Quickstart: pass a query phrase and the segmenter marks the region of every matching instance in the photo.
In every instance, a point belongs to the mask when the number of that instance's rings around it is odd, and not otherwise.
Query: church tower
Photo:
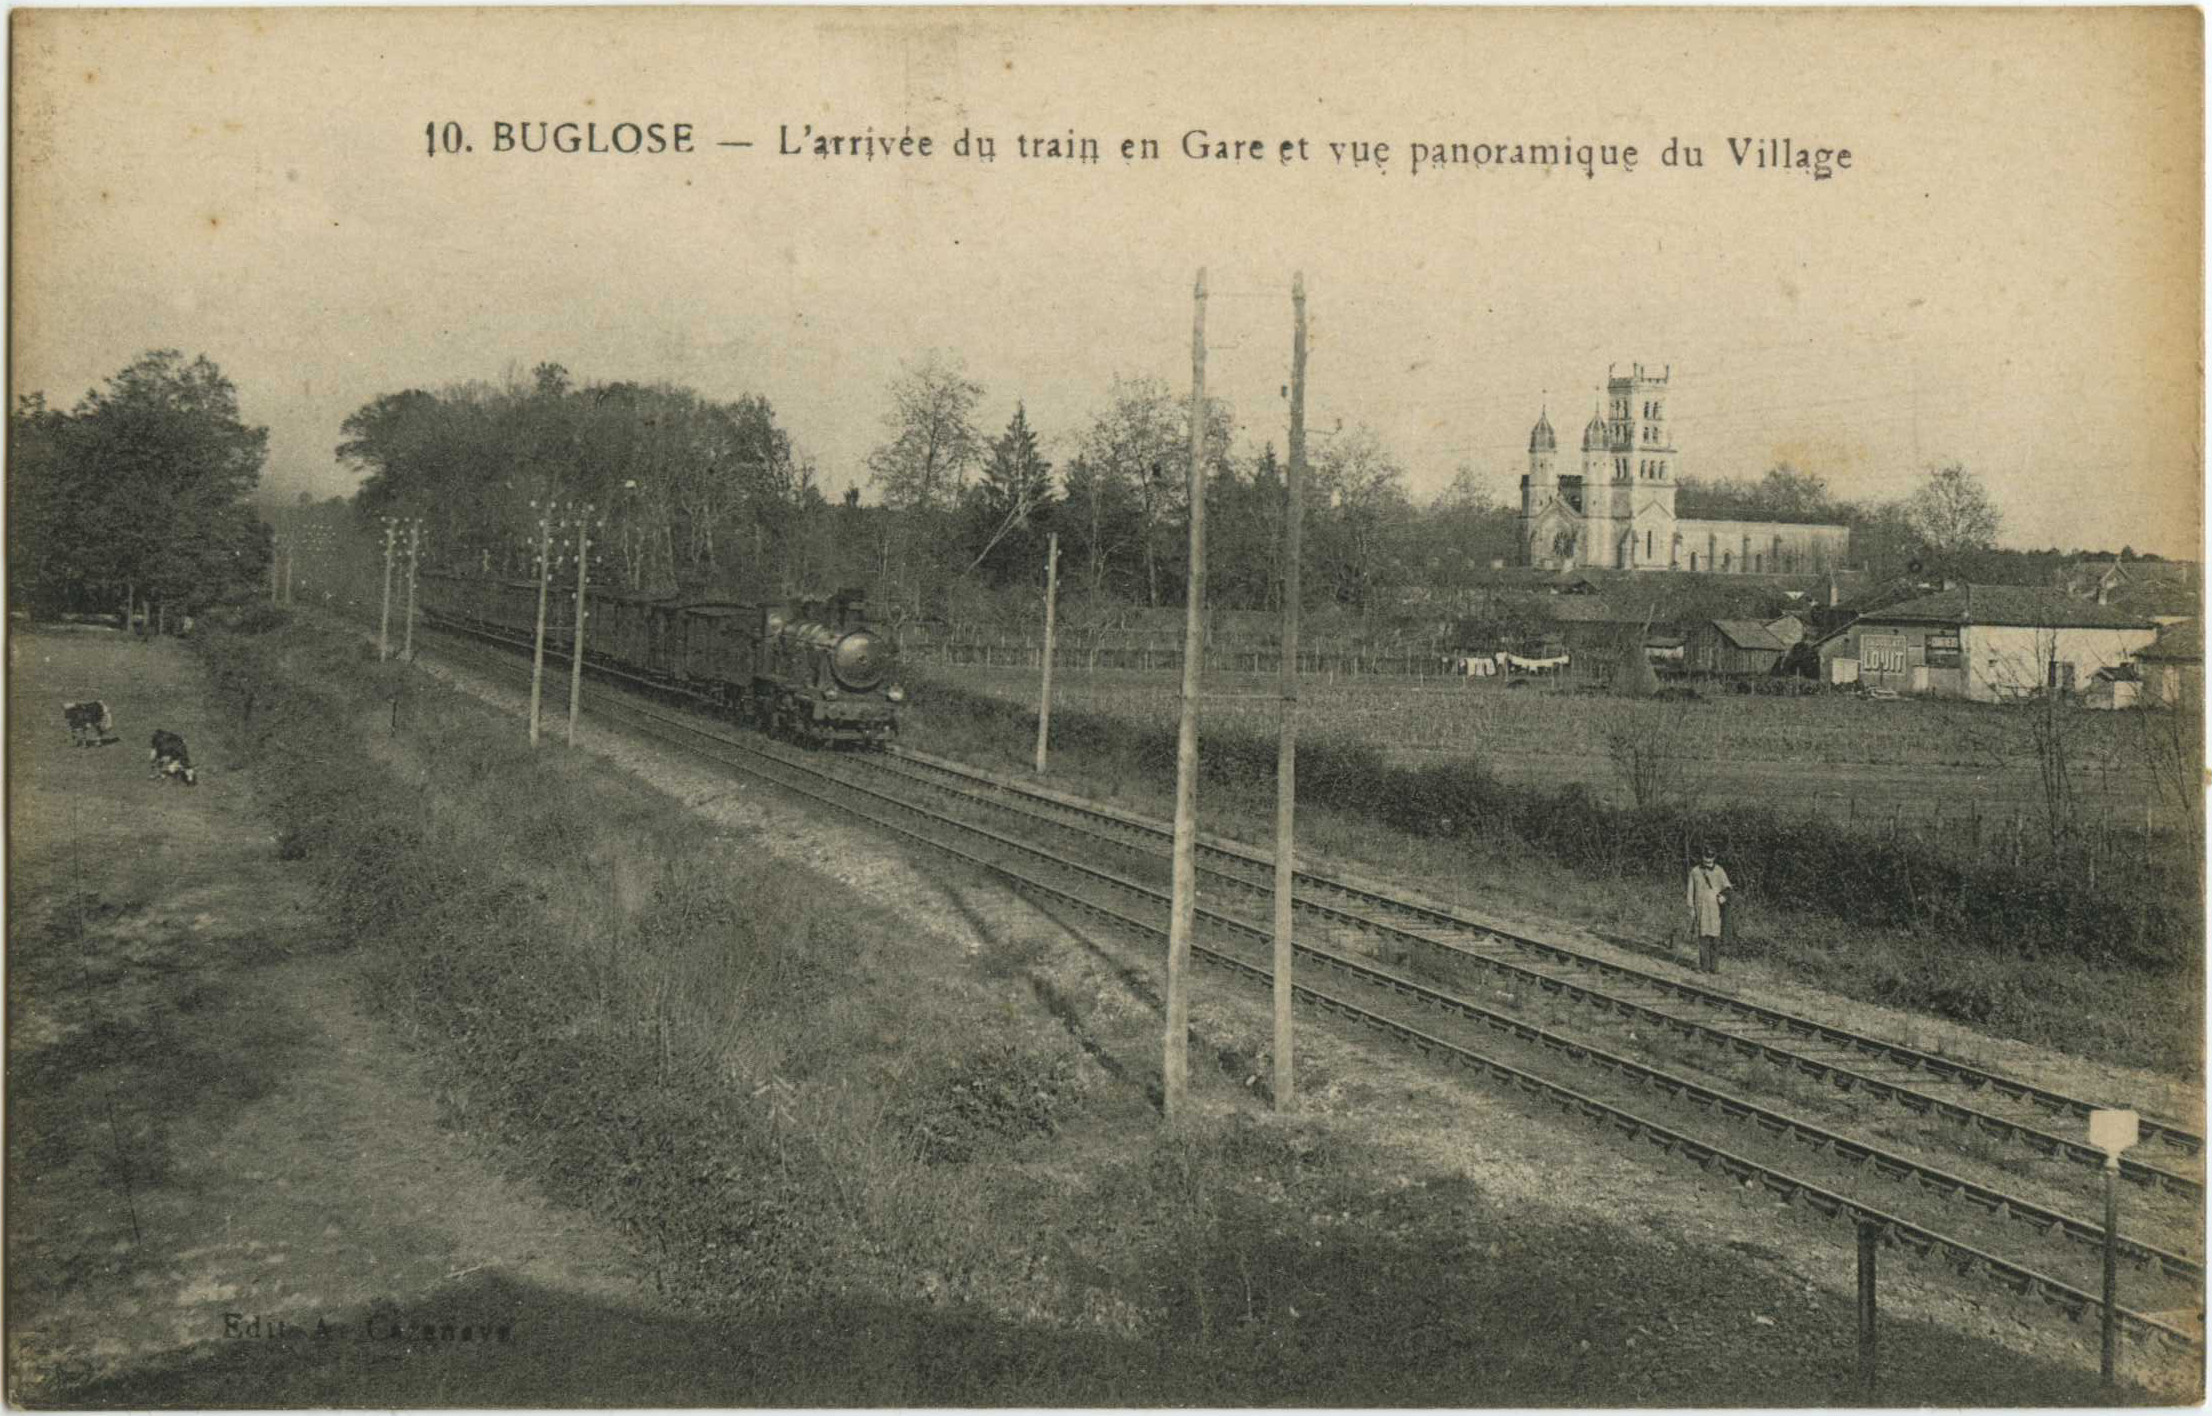
[[[1538,519],[1559,497],[1556,438],[1545,408],[1531,433],[1529,447],[1529,470],[1522,480],[1522,503],[1519,527],[1524,565],[1544,564],[1552,549],[1546,536],[1545,544],[1539,545]]]
[[[1616,514],[1611,431],[1600,410],[1593,411],[1593,417],[1585,429],[1582,442],[1582,469],[1583,507],[1586,519],[1584,538],[1586,564],[1608,568],[1615,564]]]

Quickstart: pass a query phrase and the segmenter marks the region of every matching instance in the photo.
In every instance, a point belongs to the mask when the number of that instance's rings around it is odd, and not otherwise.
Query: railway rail
[[[2043,1114],[2085,1119],[2099,1104],[1890,1041],[1754,1003],[1740,997],[1546,941],[1513,934],[1448,907],[1310,869],[1297,871],[1301,908],[1343,926],[1465,962],[1632,1022],[1657,1026],[1777,1067],[2031,1147],[2040,1154],[2097,1169],[2106,1164],[2104,1151],[2088,1143],[1932,1093],[1926,1082],[1947,1083],[2027,1104]],[[1168,843],[1173,835],[1167,824],[908,749],[896,748],[895,758],[930,775],[1026,804],[1041,818],[1079,823],[1117,836]],[[1272,857],[1231,840],[1200,838],[1201,870],[1248,888],[1272,888]],[[2159,1164],[2122,1157],[2122,1178],[2202,1204],[2204,1180]],[[2144,1117],[2140,1133],[2189,1159],[2202,1158],[2202,1139],[2170,1122]],[[1866,1070],[1867,1062],[1889,1066],[1922,1082],[1913,1086]],[[1587,973],[1610,986],[1600,989],[1575,982],[1570,973]]]
[[[1965,1228],[2024,1227],[2048,1250],[2103,1243],[2103,1229],[2036,1203],[1493,1010],[1363,960],[1301,943],[1299,957],[1371,992],[1505,1039],[1536,1056],[1565,1057],[1634,1094],[1655,1095],[1679,1111],[1732,1124],[1751,1144],[1728,1145],[1561,1082],[1342,995],[1302,985],[1295,992],[1305,1002],[1537,1095],[1743,1183],[1755,1183],[1791,1203],[1804,1202],[1821,1214],[1872,1224],[1892,1242],[1993,1279],[2016,1293],[2032,1294],[2077,1317],[2102,1305],[2086,1288],[1962,1236],[1948,1217],[1947,1230],[1905,1212],[1931,1196],[1940,1207],[1970,1209]],[[872,786],[850,760],[802,754],[640,705],[602,705],[641,730],[869,821],[894,834],[960,858],[1017,884],[1154,938],[1164,936],[1165,891]],[[2118,1246],[2140,1270],[2188,1301],[2201,1302],[2203,1269],[2195,1260],[2122,1235]],[[2201,1337],[2159,1313],[2115,1308],[2123,1329],[2201,1354]],[[1808,1149],[1837,1179],[1824,1185],[1751,1154],[1775,1139]],[[1269,936],[1265,927],[1202,907],[1203,924],[1257,954]],[[1266,966],[1230,948],[1194,941],[1194,956],[1217,968],[1258,978],[1271,977]],[[1899,1183],[1903,1208],[1873,1205],[1849,1192],[1863,1176]]]

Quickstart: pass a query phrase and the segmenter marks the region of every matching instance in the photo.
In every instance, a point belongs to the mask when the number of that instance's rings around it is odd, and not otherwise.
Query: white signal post
[[[586,503],[577,524],[577,576],[573,635],[571,647],[571,670],[566,744],[571,748],[575,746],[580,710],[581,677],[584,655],[585,631],[588,614],[587,595],[591,524],[592,504]]]
[[[394,518],[385,517],[384,558],[379,646],[379,662],[389,659],[389,628],[393,567],[395,558],[397,523]]]
[[[535,564],[538,586],[528,727],[530,744],[535,748],[541,740],[541,711],[548,593],[551,575],[551,545],[553,504],[548,503],[542,509],[532,500],[531,507],[540,510],[537,523],[538,537]]]
[[[416,609],[418,565],[421,546],[422,521],[418,518],[410,521],[409,530],[407,596],[403,635],[402,660],[412,663],[412,635]]]
[[[2089,1141],[2106,1152],[2102,1296],[2101,1379],[2108,1388],[2116,1383],[2117,1197],[2121,1154],[2138,1143],[2140,1132],[2138,1113],[2124,1109],[2098,1109],[2089,1114]]]

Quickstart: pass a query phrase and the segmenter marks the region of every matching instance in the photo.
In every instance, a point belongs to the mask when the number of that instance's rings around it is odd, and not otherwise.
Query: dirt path
[[[294,871],[280,861],[188,656],[175,646],[57,634],[11,643],[9,971],[8,1396],[25,1404],[455,1403],[525,1388],[556,1346],[564,1369],[579,1351],[661,1321],[642,1301],[619,1239],[492,1170],[484,1150],[439,1123],[439,1099],[400,1039],[372,1018],[357,978]],[[99,693],[112,705],[122,742],[99,749],[73,749],[60,724],[59,701]],[[201,773],[197,789],[148,780],[143,737],[158,725],[186,735]]]

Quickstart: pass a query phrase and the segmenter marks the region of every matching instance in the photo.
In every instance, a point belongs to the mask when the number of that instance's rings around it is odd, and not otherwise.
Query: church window
[[[1733,568],[1733,552],[1722,552],[1722,570],[1729,570]]]
[[[1699,555],[1694,551],[1690,553],[1690,559],[1689,568],[1692,573],[1698,572],[1699,566]]]
[[[1764,556],[1760,553],[1755,553],[1753,557],[1754,564],[1753,568],[1755,573],[1764,570]]]
[[[1645,537],[1645,554],[1647,559],[1651,558],[1654,554],[1653,532],[1647,530]]]

